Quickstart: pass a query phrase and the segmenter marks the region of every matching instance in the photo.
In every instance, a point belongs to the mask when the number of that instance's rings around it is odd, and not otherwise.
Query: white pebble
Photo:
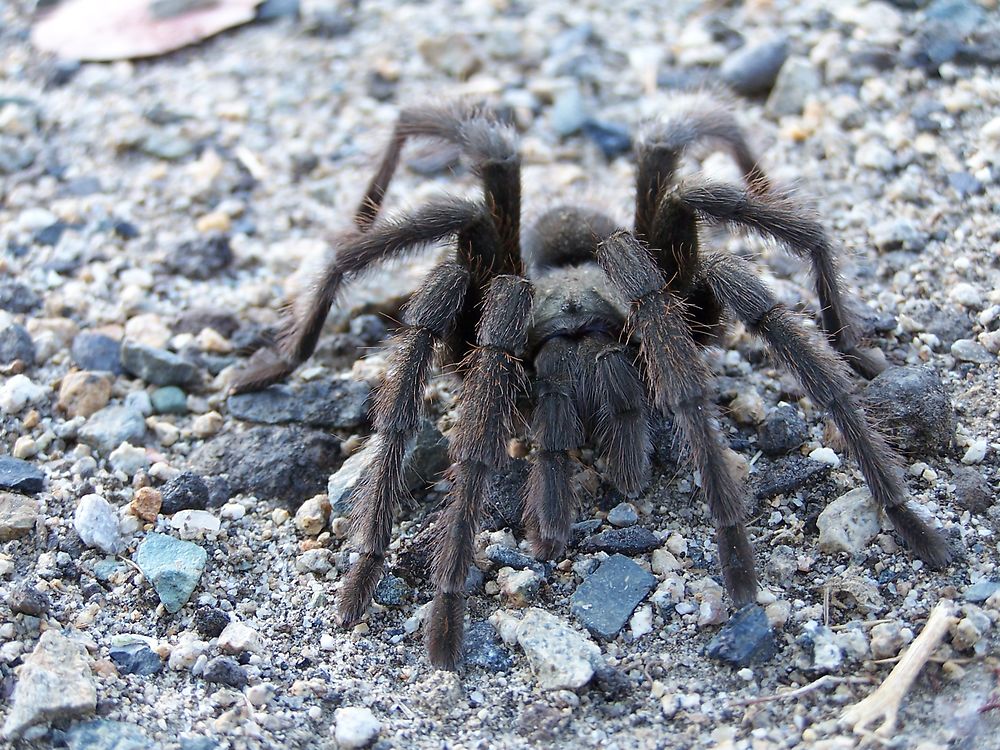
[[[130,477],[149,467],[149,461],[143,448],[133,446],[127,442],[123,442],[109,456],[109,463],[114,470],[123,472]]]
[[[829,447],[821,447],[814,450],[809,453],[809,458],[819,462],[833,466],[835,468],[839,467],[841,463],[839,456]]]
[[[95,494],[88,494],[80,499],[74,517],[74,527],[84,544],[99,549],[106,554],[113,555],[118,553],[124,545],[120,532],[118,514],[113,506],[100,496]]]
[[[338,746],[344,750],[352,750],[365,747],[375,740],[381,729],[381,725],[370,709],[362,707],[346,707],[335,710],[335,727],[334,736]]]
[[[26,375],[18,374],[8,379],[0,389],[0,411],[6,414],[16,414],[28,405],[42,402],[49,392],[49,388],[34,384]]]
[[[221,517],[228,520],[238,520],[242,518],[246,515],[246,509],[242,504],[229,502],[222,506],[220,510]]]
[[[633,638],[637,639],[653,631],[653,619],[652,606],[645,605],[636,610],[630,621],[630,628]]]
[[[963,464],[969,465],[981,463],[987,454],[987,442],[984,438],[972,442],[961,460]]]
[[[963,282],[954,285],[949,292],[949,297],[957,303],[967,307],[978,308],[982,306],[982,297],[978,289],[971,284]]]

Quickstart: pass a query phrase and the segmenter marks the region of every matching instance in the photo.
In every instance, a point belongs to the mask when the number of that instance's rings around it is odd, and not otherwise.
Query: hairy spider
[[[852,396],[844,360],[868,378],[878,371],[877,361],[859,347],[858,327],[845,301],[832,246],[821,226],[769,183],[730,112],[703,102],[646,127],[637,141],[637,195],[633,229],[623,229],[597,211],[567,206],[548,210],[522,235],[520,161],[514,130],[489,111],[466,104],[403,110],[381,163],[354,218],[356,229],[336,241],[336,253],[305,298],[296,300],[273,357],[241,372],[232,390],[255,390],[283,378],[312,354],[325,319],[342,286],[380,263],[449,240],[455,253],[433,269],[407,305],[373,409],[377,448],[369,473],[353,499],[352,526],[359,557],[339,590],[339,618],[345,626],[357,622],[368,608],[389,546],[394,513],[407,494],[402,471],[406,445],[417,429],[424,391],[436,352],[463,377],[460,413],[450,436],[451,488],[436,527],[431,570],[436,590],[427,632],[431,662],[446,669],[458,666],[463,640],[464,590],[487,481],[508,464],[508,442],[515,432],[516,399],[531,384],[530,436],[534,446],[524,500],[523,523],[533,551],[539,559],[558,559],[567,543],[577,510],[571,482],[572,452],[593,437],[607,463],[609,478],[623,493],[636,493],[649,481],[649,406],[672,415],[702,488],[713,521],[725,585],[737,605],[753,601],[758,587],[745,524],[748,505],[730,450],[719,431],[708,371],[698,348],[720,334],[727,311],[765,342],[775,359],[796,375],[812,400],[829,411],[877,501],[910,548],[931,565],[943,566],[951,557],[943,538],[909,505],[897,457]],[[699,226],[703,221],[750,230],[772,239],[811,263],[826,336],[841,357],[775,298],[744,259],[700,249]],[[440,198],[409,213],[379,220],[379,210],[406,141],[418,135],[455,143],[470,160],[484,188],[480,201]],[[676,178],[684,150],[699,142],[728,150],[745,177],[745,186]]]

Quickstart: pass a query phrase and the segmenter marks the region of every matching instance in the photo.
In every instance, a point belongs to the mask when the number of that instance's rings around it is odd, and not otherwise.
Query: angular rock
[[[412,595],[412,590],[403,579],[392,575],[385,575],[376,586],[373,596],[374,601],[384,606],[400,606],[406,602]]]
[[[753,482],[755,496],[758,500],[769,499],[778,495],[791,493],[816,482],[830,473],[832,465],[796,455],[790,455],[778,462],[758,463],[758,473]]]
[[[0,492],[0,542],[7,541],[25,536],[34,529],[39,510],[37,501],[29,497],[19,494],[4,492]]]
[[[296,506],[306,499],[322,492],[339,456],[339,443],[336,438],[322,432],[295,427],[257,427],[245,432],[223,434],[200,447],[192,454],[189,464],[192,470],[204,476],[215,477],[222,475],[227,479],[230,493],[252,494],[263,500],[277,499]]]
[[[707,647],[707,654],[711,657],[738,667],[742,667],[766,661],[776,653],[777,646],[774,634],[764,610],[756,604],[750,604],[735,613],[712,640]]]
[[[632,147],[632,138],[629,130],[626,126],[588,118],[582,125],[583,133],[598,146],[606,159],[611,160],[630,151]]]
[[[480,667],[490,672],[497,673],[509,671],[513,665],[513,659],[497,636],[495,629],[488,621],[472,621],[466,631],[464,645],[464,664]]]
[[[982,603],[998,592],[1000,592],[1000,580],[988,580],[984,579],[976,582],[965,589],[963,593],[963,599],[968,602],[973,603]]]
[[[758,445],[763,452],[770,456],[777,456],[786,454],[799,447],[808,438],[808,427],[795,406],[784,404],[772,410],[758,428]]]
[[[995,501],[991,486],[979,470],[966,466],[952,469],[952,481],[955,486],[955,496],[957,504],[963,508],[975,513],[984,513]]]
[[[198,368],[193,364],[171,352],[126,339],[121,347],[121,365],[125,371],[149,383],[162,386],[173,385],[180,386],[197,384],[201,378]]]
[[[207,552],[197,544],[175,539],[169,536],[157,533],[149,533],[138,549],[135,560],[146,577],[152,584],[165,608],[171,613],[178,612],[189,599],[197,585],[207,560]]]
[[[89,371],[110,372],[117,375],[123,372],[121,365],[121,342],[99,333],[90,331],[82,331],[73,340],[71,351],[72,361],[82,370]]]
[[[12,280],[2,280],[0,284],[0,309],[13,313],[28,313],[41,306],[41,299],[31,288],[20,282]]]
[[[624,502],[618,504],[608,512],[607,521],[613,526],[619,528],[623,528],[635,525],[638,521],[638,515],[635,507],[632,503]]]
[[[179,474],[167,482],[161,489],[161,505],[160,512],[166,515],[171,515],[181,510],[190,509],[203,510],[208,506],[209,498],[209,489],[204,479],[194,472],[187,471]]]
[[[209,607],[200,607],[195,611],[194,622],[195,628],[198,633],[205,638],[217,638],[230,622],[230,618],[228,614],[221,610]]]
[[[35,617],[41,617],[48,611],[51,605],[49,597],[28,582],[24,582],[16,587],[11,593],[8,599],[8,603],[13,613],[20,613]]]
[[[0,488],[26,494],[36,494],[44,488],[45,474],[41,469],[26,461],[9,456],[0,456]]]
[[[20,361],[29,367],[35,364],[35,345],[30,335],[24,327],[16,323],[11,324],[0,330],[0,365],[9,365],[15,361]]]
[[[166,259],[166,264],[172,271],[193,279],[209,279],[215,277],[219,272],[223,271],[232,263],[234,256],[230,246],[229,238],[223,234],[216,234],[181,243]]]
[[[129,406],[110,405],[91,415],[78,432],[79,439],[105,455],[109,454],[123,442],[140,445],[145,437],[146,425],[142,414]]]
[[[796,115],[801,113],[808,97],[820,89],[822,82],[820,74],[808,59],[797,57],[789,57],[781,66],[772,90],[766,104],[767,111],[775,116]]]
[[[208,661],[202,674],[203,679],[209,682],[221,684],[241,690],[247,685],[247,674],[243,667],[234,658],[227,656],[218,656]]]
[[[230,621],[218,636],[218,646],[221,651],[235,655],[248,651],[257,652],[261,650],[262,646],[261,634],[243,622]]]
[[[537,608],[529,608],[517,628],[517,641],[523,650],[538,680],[540,688],[544,690],[575,690],[584,686],[591,680],[597,668],[604,665],[599,647],[564,621],[545,611]]]
[[[156,674],[162,671],[163,665],[159,656],[146,643],[130,643],[125,645],[113,646],[109,649],[109,656],[118,668],[120,673],[127,674],[134,674],[145,676]]]
[[[92,712],[96,709],[97,696],[91,673],[90,661],[85,647],[54,629],[44,631],[34,650],[24,661],[19,671],[12,699],[13,703],[0,733],[6,739],[13,740],[19,737],[30,727],[55,719],[68,720]]]
[[[339,429],[353,428],[365,423],[367,416],[367,401],[372,388],[367,383],[350,379],[338,379],[328,382],[311,382],[298,389],[278,385],[259,391],[231,396],[228,401],[230,414],[236,418],[263,424],[277,424],[292,423]]]
[[[334,736],[338,748],[345,750],[355,750],[366,747],[375,741],[381,729],[381,725],[370,709],[363,707],[342,707],[335,710],[335,723]]]
[[[108,555],[115,555],[124,548],[125,542],[120,531],[119,516],[117,509],[97,494],[87,494],[79,500],[74,516],[74,527],[83,543],[90,547],[96,548]]]
[[[87,418],[107,406],[111,396],[112,384],[111,379],[107,375],[96,372],[80,371],[75,371],[66,374],[63,378],[59,393],[58,407],[67,413],[71,417],[82,416]]]
[[[541,576],[545,576],[545,568],[544,564],[517,550],[502,544],[491,544],[486,547],[485,554],[487,559],[498,567],[507,567],[518,570],[529,569],[535,571]]]
[[[662,542],[657,538],[653,532],[644,527],[634,526],[625,528],[608,530],[585,538],[579,547],[584,551],[589,552],[602,551],[612,554],[619,554],[632,556],[648,552],[661,546]]]
[[[867,409],[872,419],[889,438],[892,444],[905,454],[912,457],[934,455],[949,450],[955,433],[955,416],[949,395],[931,367],[892,367],[881,373],[866,386],[864,397]]]
[[[501,568],[497,577],[497,583],[501,594],[505,602],[510,606],[518,608],[526,607],[537,595],[541,581],[541,576],[533,570],[515,570],[511,568]]]
[[[0,389],[0,413],[17,414],[28,405],[42,402],[46,400],[50,392],[49,388],[34,383],[22,373],[5,379]]]
[[[858,488],[836,498],[821,512],[817,520],[817,526],[819,530],[819,547],[822,551],[833,553],[842,551],[854,555],[860,553],[880,531],[879,508],[867,488]]]
[[[161,747],[159,743],[153,743],[139,726],[124,722],[104,720],[96,720],[75,725],[65,733],[68,750],[157,750]]]
[[[620,554],[615,554],[602,563],[598,570],[585,579],[573,594],[571,601],[571,613],[594,635],[605,640],[613,639],[628,621],[636,607],[656,585],[656,578],[630,559]]]

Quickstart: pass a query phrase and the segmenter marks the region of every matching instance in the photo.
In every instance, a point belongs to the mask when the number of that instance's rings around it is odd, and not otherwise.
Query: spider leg
[[[572,461],[567,452],[584,444],[584,429],[577,407],[574,383],[574,359],[576,343],[558,336],[550,340],[542,347],[535,359],[536,381],[535,404],[530,433],[538,448],[532,459],[526,487],[523,521],[533,551],[537,559],[556,559],[562,552],[569,538],[577,507],[577,502],[571,481]]]
[[[599,443],[607,461],[609,478],[625,494],[639,492],[649,480],[651,446],[645,405],[646,393],[639,373],[628,357],[626,347],[613,343],[604,347],[596,356],[597,380],[600,393],[597,427]]]
[[[269,360],[257,364],[251,363],[238,373],[231,383],[230,393],[238,393],[261,389],[289,375],[313,353],[329,311],[343,285],[371,268],[374,264],[394,259],[423,250],[451,236],[470,235],[489,231],[489,216],[482,204],[458,199],[440,199],[412,212],[387,219],[372,226],[367,232],[349,234],[339,241],[337,251],[311,289],[301,298],[293,301]]]
[[[701,474],[702,485],[715,526],[723,575],[728,590],[736,603],[742,605],[754,599],[758,587],[753,558],[744,523],[746,512],[744,494],[740,488],[732,455],[715,425],[716,416],[706,388],[711,376],[700,356],[685,315],[683,302],[671,292],[664,277],[642,243],[627,231],[618,231],[598,247],[597,260],[613,285],[631,305],[628,326],[641,336],[640,353],[645,363],[656,407],[665,413],[673,413],[677,426],[689,449],[694,466]]]
[[[837,350],[842,353],[854,369],[867,378],[876,376],[883,368],[871,354],[859,348],[861,338],[855,316],[848,306],[839,276],[835,254],[825,231],[818,222],[804,216],[801,208],[789,196],[775,193],[762,194],[723,183],[700,182],[682,185],[664,196],[664,210],[675,211],[678,204],[707,220],[749,229],[776,240],[798,255],[811,263],[821,309],[823,328]]]
[[[465,101],[440,107],[422,107],[404,110],[400,114],[391,141],[384,154],[378,170],[369,185],[355,215],[355,223],[362,232],[372,225],[380,209],[390,182],[398,166],[402,149],[410,137],[438,138],[457,145],[471,158],[473,168],[483,182],[484,199],[501,239],[497,273],[513,273],[518,272],[520,220],[520,158],[515,130],[499,120],[495,113]]]
[[[912,550],[930,565],[940,568],[949,562],[951,554],[943,537],[909,507],[898,458],[881,435],[869,422],[849,391],[849,382],[843,367],[831,350],[809,335],[793,313],[783,306],[754,274],[752,268],[741,259],[725,255],[713,255],[704,260],[702,272],[711,289],[724,306],[732,310],[748,329],[765,340],[779,362],[795,374],[811,398],[830,412],[859,466],[872,494],[891,520],[898,533]]]
[[[462,409],[451,435],[449,452],[452,462],[452,488],[437,524],[438,532],[432,559],[432,576],[436,589],[428,626],[428,647],[432,663],[439,668],[454,669],[459,662],[463,640],[465,601],[465,581],[474,556],[474,539],[479,526],[481,503],[488,477],[508,463],[507,443],[514,433],[513,422],[517,392],[523,387],[524,373],[520,358],[525,348],[531,311],[531,284],[521,276],[495,276],[489,287],[477,332],[477,346],[468,355],[463,383]]]
[[[461,311],[470,277],[468,269],[459,263],[448,261],[438,265],[406,305],[403,318],[405,329],[397,336],[389,358],[387,374],[376,395],[371,417],[376,433],[376,454],[352,502],[351,526],[356,546],[361,556],[348,574],[341,589],[338,603],[340,623],[349,626],[360,620],[370,603],[375,588],[381,576],[385,551],[389,546],[394,513],[408,495],[403,475],[405,448],[418,427],[423,395],[435,349],[447,340]]]

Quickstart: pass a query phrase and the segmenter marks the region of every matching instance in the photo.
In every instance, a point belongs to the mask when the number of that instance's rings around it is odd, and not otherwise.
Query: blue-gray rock
[[[153,743],[139,726],[119,721],[101,720],[93,720],[75,725],[66,732],[66,742],[69,750],[151,750],[161,747],[159,743]]]
[[[788,40],[782,37],[758,44],[745,46],[730,54],[720,67],[720,75],[723,81],[738,94],[748,97],[767,95],[773,87],[783,64],[788,56]]]
[[[162,671],[163,665],[159,655],[152,651],[146,643],[131,643],[123,646],[112,646],[109,651],[109,656],[122,674],[134,674],[145,676],[156,674]]]
[[[29,367],[35,363],[35,348],[32,338],[24,327],[15,322],[0,330],[0,365],[9,365],[18,359]]]
[[[486,547],[485,554],[488,560],[498,567],[509,567],[517,570],[530,569],[544,577],[546,573],[545,565],[532,557],[510,547],[499,544],[492,544]]]
[[[869,382],[864,391],[864,399],[869,413],[882,432],[888,436],[892,445],[907,456],[916,457],[935,455],[949,450],[955,433],[955,416],[949,395],[933,368],[924,367],[890,367]]]
[[[742,667],[768,660],[777,652],[776,641],[765,612],[759,605],[749,604],[734,614],[707,646],[707,654],[711,657],[738,667]]]
[[[513,665],[513,659],[498,637],[492,625],[488,621],[479,620],[471,622],[465,633],[464,650],[464,664],[481,668],[493,673],[508,672]]]
[[[187,413],[187,397],[184,391],[176,386],[164,386],[153,391],[150,397],[153,409],[156,413],[163,414],[183,414]]]
[[[610,557],[576,589],[571,600],[571,612],[593,635],[606,640],[614,638],[626,623],[639,603],[644,599],[656,584],[655,577],[630,559],[620,554],[615,554]]]
[[[24,283],[14,280],[2,280],[0,284],[0,309],[13,313],[28,313],[40,307],[41,299],[33,290]]]
[[[790,455],[778,461],[759,462],[757,474],[751,482],[756,499],[762,500],[793,492],[819,481],[832,471],[833,465],[798,455]]]
[[[53,247],[57,245],[65,232],[71,226],[63,221],[59,220],[48,226],[38,230],[33,234],[33,239],[36,244],[49,247]]]
[[[619,528],[634,526],[638,521],[638,515],[634,506],[626,501],[618,504],[609,511],[607,517],[607,521],[613,526]]]
[[[934,0],[924,11],[925,20],[952,29],[958,36],[966,36],[979,29],[986,19],[985,12],[981,6],[973,0]]]
[[[349,328],[351,335],[355,336],[364,346],[373,346],[382,342],[387,338],[388,334],[385,324],[380,316],[371,314],[366,314],[355,317],[350,321]]]
[[[572,86],[559,93],[554,102],[551,113],[551,123],[554,130],[557,134],[564,137],[572,135],[581,130],[588,118],[586,106],[582,92],[577,86]]]
[[[956,192],[961,199],[972,195],[978,195],[984,193],[984,184],[972,175],[966,172],[954,172],[948,174],[948,180],[949,184]]]
[[[230,414],[238,418],[257,423],[271,424],[296,423],[319,427],[342,429],[357,427],[367,420],[367,401],[372,388],[366,383],[349,379],[338,379],[334,381],[309,383],[299,389],[278,385],[259,391],[231,396],[228,401]]]
[[[195,450],[189,460],[190,468],[201,475],[211,477],[224,476],[228,483],[230,492],[250,494],[265,500],[281,500],[294,506],[323,491],[339,457],[339,443],[336,438],[323,432],[295,427],[257,427],[240,434],[229,433],[218,436]]]
[[[226,685],[238,689],[243,689],[247,683],[247,675],[243,667],[234,658],[227,656],[218,656],[208,661],[203,672],[202,676],[206,681]]]
[[[226,269],[232,262],[234,257],[230,245],[229,238],[225,235],[211,235],[182,243],[167,256],[166,264],[171,271],[193,279],[203,280],[213,278]]]
[[[150,416],[153,412],[153,408],[152,401],[148,393],[144,390],[134,390],[127,394],[124,400],[124,405],[140,414],[144,417]]]
[[[808,426],[796,407],[789,404],[783,404],[772,410],[758,428],[758,447],[766,454],[770,456],[778,456],[786,454],[800,446],[808,436]]]
[[[256,20],[261,21],[265,21],[272,20],[284,17],[298,18],[300,11],[300,4],[299,0],[265,0],[257,9],[256,14]]]
[[[385,575],[377,584],[372,598],[379,604],[386,606],[402,606],[410,597],[413,592],[403,579],[390,575]]]
[[[135,560],[145,576],[150,581],[168,612],[174,613],[180,610],[193,593],[204,570],[207,559],[207,552],[199,545],[157,533],[149,533],[138,548]]]
[[[99,333],[88,331],[83,331],[74,338],[71,349],[71,355],[74,363],[82,370],[95,371],[105,371],[120,375],[123,371],[121,365],[121,345],[119,341]]]
[[[797,115],[801,113],[808,97],[816,93],[822,85],[822,80],[819,72],[808,59],[800,57],[792,57],[787,59],[781,67],[765,107],[769,113],[776,116]]]
[[[171,352],[142,344],[131,340],[124,340],[121,351],[121,364],[125,371],[149,383],[162,386],[171,385],[195,385],[200,379],[200,372],[196,366]]]
[[[1000,591],[1000,581],[990,580],[985,579],[976,582],[964,590],[963,595],[964,600],[971,603],[980,603],[984,602],[996,593]]]
[[[43,470],[26,461],[9,456],[3,454],[0,458],[0,489],[10,490],[24,494],[32,495],[41,491],[44,486],[45,475]]]
[[[222,750],[225,746],[222,741],[214,737],[200,736],[182,736],[180,739],[180,750]]]
[[[619,554],[632,556],[648,552],[661,546],[662,542],[648,528],[637,526],[608,530],[584,539],[580,546],[583,551],[590,552],[602,551],[612,554]]]
[[[162,500],[161,512],[167,516],[185,509],[204,510],[208,505],[210,497],[209,489],[204,479],[194,472],[187,471],[179,474],[168,481],[161,489]]]
[[[146,425],[142,414],[134,409],[120,405],[110,405],[91,415],[78,432],[78,439],[103,454],[109,454],[124,441],[137,446],[143,443],[146,433]]]
[[[587,119],[582,126],[583,133],[598,146],[606,159],[611,160],[630,151],[632,147],[632,138],[629,129],[625,126],[620,124],[601,121],[594,119]]]

